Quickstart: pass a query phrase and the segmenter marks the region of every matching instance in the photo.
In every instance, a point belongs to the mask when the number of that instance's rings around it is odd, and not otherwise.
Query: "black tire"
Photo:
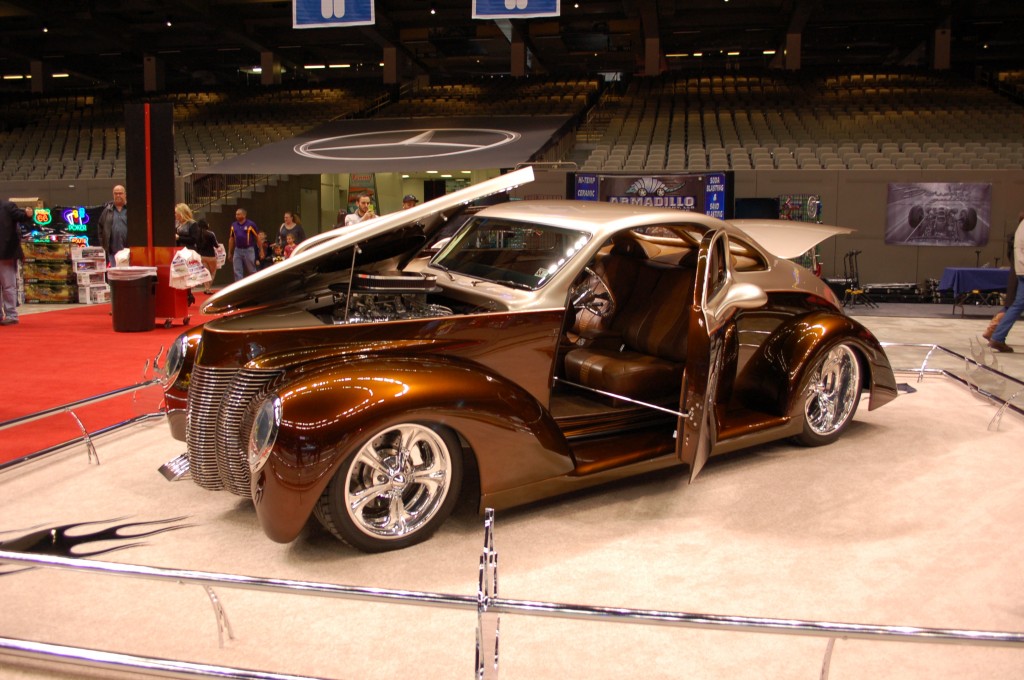
[[[832,443],[840,437],[854,417],[860,400],[862,386],[861,367],[857,352],[848,344],[840,343],[827,350],[816,359],[803,390],[802,409],[803,431],[793,438],[796,443],[806,446],[820,446]]]
[[[911,227],[915,228],[920,225],[924,218],[924,211],[923,207],[919,205],[915,205],[909,210],[908,221]]]
[[[428,539],[450,514],[459,497],[463,474],[462,452],[457,437],[449,431],[421,423],[403,423],[382,429],[370,437],[343,461],[314,508],[314,513],[324,527],[342,541],[364,552],[381,552],[408,547]]]

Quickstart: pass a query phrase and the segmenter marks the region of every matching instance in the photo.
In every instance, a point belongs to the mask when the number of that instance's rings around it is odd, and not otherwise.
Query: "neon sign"
[[[41,226],[49,225],[52,221],[52,216],[49,208],[33,208],[33,221],[36,225]]]
[[[67,231],[72,232],[83,233],[87,231],[87,225],[89,221],[89,217],[84,206],[66,208],[62,215],[62,217],[67,226]]]

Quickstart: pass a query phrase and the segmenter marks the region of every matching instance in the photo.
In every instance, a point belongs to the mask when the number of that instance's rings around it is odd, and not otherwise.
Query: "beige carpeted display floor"
[[[997,432],[987,428],[996,408],[950,380],[899,376],[915,390],[874,413],[862,408],[848,434],[835,446],[809,450],[781,443],[713,460],[691,486],[681,468],[525,508],[500,512],[495,523],[501,597],[702,613],[878,624],[1024,632],[1024,420],[1005,416]],[[473,672],[475,613],[216,588],[236,636],[219,648],[216,619],[202,587],[43,570],[0,576],[0,636],[330,678],[470,678]],[[384,555],[361,555],[335,541],[313,521],[294,544],[276,545],[262,535],[248,501],[181,482],[167,483],[155,469],[184,448],[157,421],[99,440],[100,466],[88,464],[84,448],[0,474],[1,541],[36,526],[124,518],[147,521],[187,515],[189,527],[151,537],[144,545],[98,558],[119,562],[302,580],[471,595],[475,593],[483,534],[479,516],[463,506],[430,542]],[[505,616],[501,620],[501,678],[649,678],[812,679],[820,677],[826,639]],[[838,640],[831,662],[830,678],[1019,678],[1024,676],[1024,650]],[[0,655],[2,678],[64,678],[70,671]],[[962,321],[959,330],[966,347],[980,323]],[[900,326],[877,331],[883,339],[899,340]]]

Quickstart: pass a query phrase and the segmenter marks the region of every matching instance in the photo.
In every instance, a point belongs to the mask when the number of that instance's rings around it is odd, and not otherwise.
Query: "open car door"
[[[680,411],[687,415],[678,419],[676,451],[680,460],[689,464],[691,482],[706,463],[717,437],[714,409],[724,356],[726,327],[738,309],[760,307],[767,303],[767,294],[754,284],[737,283],[732,273],[728,236],[724,231],[713,230],[704,235],[701,240],[693,299],[689,303],[689,322],[687,340],[687,358],[684,372]]]

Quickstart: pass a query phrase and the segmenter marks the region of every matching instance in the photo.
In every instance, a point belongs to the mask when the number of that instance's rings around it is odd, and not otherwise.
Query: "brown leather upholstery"
[[[638,399],[653,399],[679,392],[686,358],[686,340],[688,325],[688,307],[692,299],[696,271],[690,267],[667,266],[612,253],[606,259],[605,272],[616,271],[617,277],[614,283],[609,278],[609,285],[617,289],[618,306],[610,327],[610,334],[593,345],[572,350],[564,358],[567,379],[593,388]],[[626,289],[624,278],[633,278],[631,285]]]

